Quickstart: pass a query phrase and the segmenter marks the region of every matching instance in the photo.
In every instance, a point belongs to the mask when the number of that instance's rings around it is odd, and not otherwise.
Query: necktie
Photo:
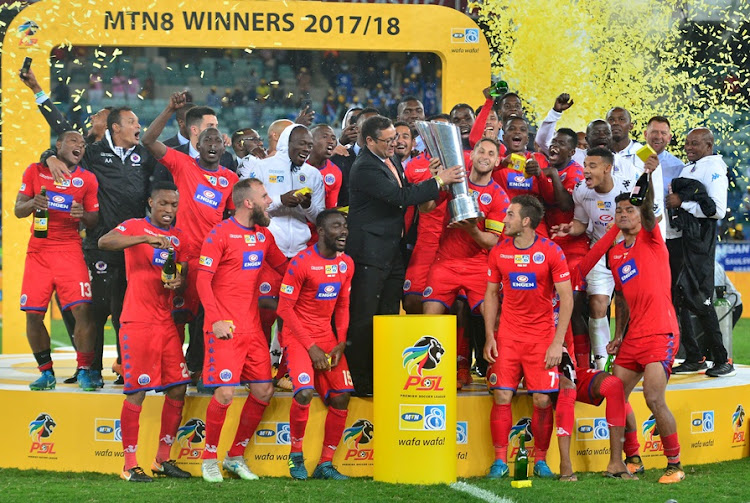
[[[398,173],[398,172],[393,164],[390,159],[386,158],[385,163],[396,179],[399,186],[399,187],[403,187],[400,177]]]

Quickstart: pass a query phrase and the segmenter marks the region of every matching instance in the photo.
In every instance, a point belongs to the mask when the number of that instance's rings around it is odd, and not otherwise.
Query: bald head
[[[267,134],[268,134],[268,155],[270,156],[274,154],[276,150],[276,146],[279,138],[282,132],[288,127],[294,123],[290,120],[286,119],[280,119],[275,121],[269,126]]]
[[[714,137],[711,131],[706,128],[695,128],[690,131],[686,137],[685,148],[686,155],[689,161],[694,162],[713,154]]]

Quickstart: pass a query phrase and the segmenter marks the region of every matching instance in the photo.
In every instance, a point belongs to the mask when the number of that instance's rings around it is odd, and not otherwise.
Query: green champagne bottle
[[[163,266],[161,276],[162,283],[166,283],[175,279],[177,274],[177,269],[175,259],[175,251],[173,247],[168,247],[168,255]]]
[[[48,234],[48,229],[49,209],[37,209],[34,211],[33,232],[33,236],[36,238],[47,238]],[[46,198],[46,186],[41,186],[40,195]]]
[[[520,444],[515,461],[514,474],[514,480],[519,481],[528,479],[528,453],[525,447],[525,432],[522,432],[520,436]]]

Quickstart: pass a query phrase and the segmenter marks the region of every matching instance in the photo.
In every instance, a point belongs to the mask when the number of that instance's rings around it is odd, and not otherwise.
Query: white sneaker
[[[243,456],[238,456],[232,457],[226,456],[222,463],[223,468],[228,472],[232,473],[244,480],[257,480],[260,478],[252,472],[247,465]]]
[[[220,470],[217,459],[206,459],[202,461],[202,465],[201,470],[203,479],[208,482],[213,483],[223,482],[223,477]]]

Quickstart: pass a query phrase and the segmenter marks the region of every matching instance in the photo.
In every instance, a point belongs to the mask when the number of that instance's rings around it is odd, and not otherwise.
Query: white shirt
[[[619,176],[625,180],[632,180],[627,185],[631,191],[639,177],[643,174],[645,170],[644,163],[635,153],[644,146],[637,142],[631,140],[630,144],[624,149],[619,152],[615,153],[615,163],[613,167],[613,174]],[[658,224],[663,236],[666,235],[666,219],[664,216],[664,201],[661,195],[664,193],[663,184],[663,174],[661,166],[659,164],[656,169],[652,172],[651,181],[651,189],[654,195],[654,206],[653,210],[656,218],[663,217]]]
[[[535,141],[539,147],[539,151],[549,156],[549,147],[556,132],[556,125],[562,116],[562,112],[558,112],[553,109],[551,109],[543,121],[539,126],[535,137]],[[586,155],[586,151],[576,147],[572,160],[583,166]],[[499,135],[500,140],[502,137],[502,130]]]
[[[572,196],[575,206],[574,219],[588,226],[588,232],[592,245],[606,234],[609,224],[615,224],[615,199],[619,194],[630,192],[623,179],[613,175],[614,186],[608,193],[599,193],[595,189],[587,187],[584,181],[579,182],[574,189]]]

